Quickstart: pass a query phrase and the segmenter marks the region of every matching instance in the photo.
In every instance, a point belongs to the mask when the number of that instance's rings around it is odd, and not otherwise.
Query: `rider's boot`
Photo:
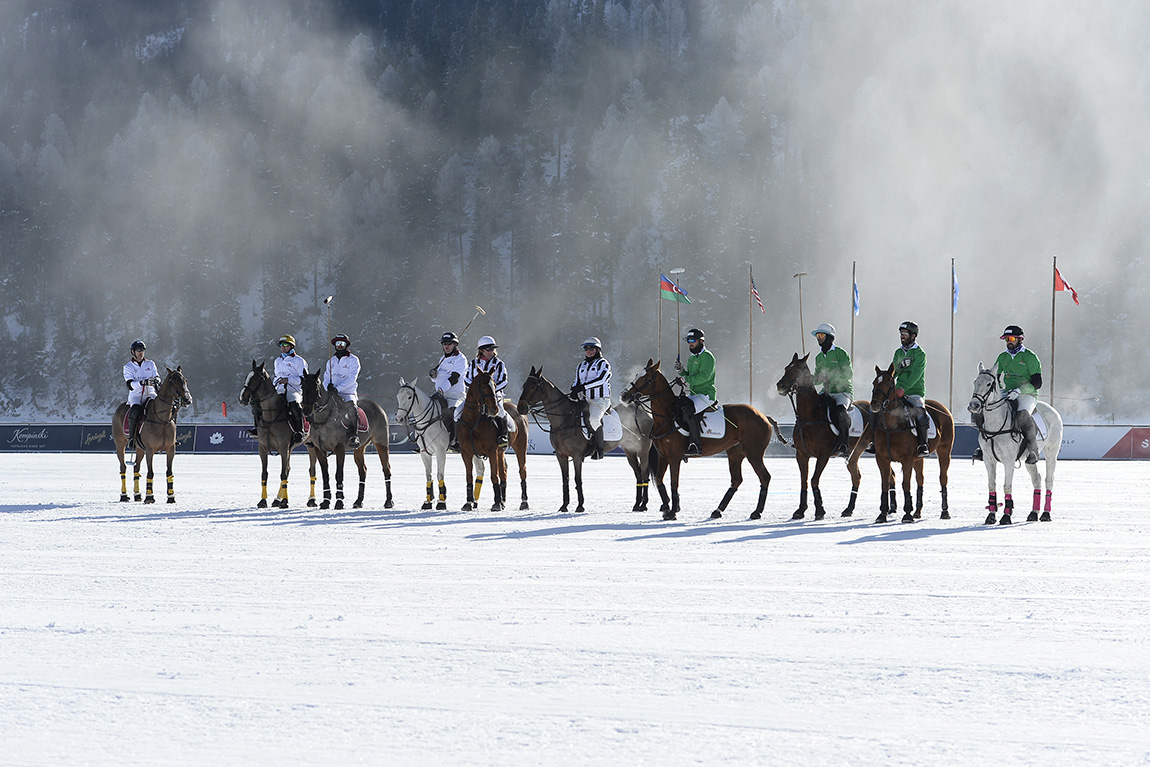
[[[137,449],[139,444],[138,435],[138,431],[143,410],[143,406],[138,404],[130,406],[129,415],[129,437],[127,445],[127,449]]]
[[[249,436],[254,437],[258,437],[258,430],[261,418],[261,406],[259,400],[254,397],[251,401],[251,408],[253,420],[253,428],[248,431]]]
[[[449,443],[448,450],[454,452],[459,452],[459,446],[456,433],[456,422],[454,418],[454,410],[449,408],[443,413],[443,420],[448,430],[449,438]]]
[[[980,411],[971,414],[971,422],[979,431],[981,433],[984,421],[984,414]],[[981,447],[981,443],[978,443],[972,455],[972,461],[979,461],[983,460],[983,452]]]
[[[838,404],[835,408],[834,416],[838,432],[838,438],[835,449],[835,454],[842,457],[849,457],[849,436],[851,420],[845,407]]]
[[[303,430],[303,416],[301,404],[290,400],[287,405],[289,419],[289,423],[293,431],[292,440],[292,445],[302,443],[304,437]]]
[[[1025,410],[1020,408],[1015,415],[1015,421],[1017,429],[1024,435],[1027,441],[1028,449],[1028,453],[1025,462],[1028,464],[1037,464],[1039,455],[1038,454],[1039,449],[1037,437],[1037,425],[1033,419],[1032,414]]]
[[[605,443],[603,426],[601,425],[593,431],[593,451],[591,457],[595,461],[603,458],[605,453]]]
[[[700,422],[702,418],[702,414],[698,414],[687,417],[687,426],[690,433],[689,441],[686,452],[686,456],[690,457],[702,455],[700,430]]]
[[[350,407],[348,417],[350,421],[348,431],[347,446],[353,449],[360,447],[361,442],[358,436],[358,427],[359,421],[357,404],[353,402],[349,402]]]
[[[502,416],[496,416],[496,423],[498,431],[498,446],[505,449],[509,444],[509,431],[506,418]]]
[[[924,457],[929,455],[928,439],[929,427],[929,416],[924,410],[919,414],[915,416],[915,429],[918,442],[917,452],[917,456]]]

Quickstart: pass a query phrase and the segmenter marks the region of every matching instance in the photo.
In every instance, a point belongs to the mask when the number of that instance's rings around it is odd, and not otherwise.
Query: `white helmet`
[[[582,344],[583,348],[593,347],[597,348],[602,349],[602,345],[600,339],[594,336],[591,336],[584,340]]]
[[[482,336],[477,343],[477,348],[482,349],[485,347],[499,348],[494,338],[490,336]]]
[[[821,333],[831,337],[832,338],[836,337],[836,331],[834,325],[827,323],[821,323],[815,330],[811,332],[811,336],[816,336]]]

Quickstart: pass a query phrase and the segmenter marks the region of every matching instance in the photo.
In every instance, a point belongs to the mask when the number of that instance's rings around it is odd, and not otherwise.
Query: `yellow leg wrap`
[[[445,482],[441,480],[439,483],[439,500],[445,502],[446,500],[446,489]],[[430,499],[430,488],[429,490],[429,501]]]
[[[146,496],[150,497],[153,496],[153,480],[150,478],[146,480]]]
[[[166,477],[167,481],[167,493],[169,497],[174,497],[174,475],[170,474]]]
[[[477,501],[479,498],[481,489],[483,484],[483,478],[479,478],[475,480],[474,486],[474,490],[473,499]]]
[[[278,499],[287,500],[288,495],[287,486],[287,480],[282,480],[280,490],[277,496]]]
[[[310,479],[310,490],[309,499],[316,499],[315,487],[316,489],[316,476],[311,474]]]
[[[127,491],[126,472],[122,472],[120,476],[121,476],[121,492],[126,495]]]
[[[266,501],[267,495],[267,483],[264,481],[261,485],[261,499]]]
[[[138,496],[140,493],[140,474],[137,470],[133,475],[134,479],[134,493]]]
[[[430,480],[426,484],[426,502],[430,503],[433,499],[433,484]]]

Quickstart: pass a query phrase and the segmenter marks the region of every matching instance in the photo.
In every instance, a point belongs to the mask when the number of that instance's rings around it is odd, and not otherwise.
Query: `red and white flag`
[[[754,281],[752,276],[750,282],[750,288],[751,292],[759,307],[761,312],[765,314],[765,309],[762,302],[759,294],[755,286]]]
[[[1078,295],[1075,289],[1067,282],[1064,280],[1056,266],[1055,269],[1054,291],[1068,291],[1071,293],[1073,300],[1076,305],[1079,305]]]

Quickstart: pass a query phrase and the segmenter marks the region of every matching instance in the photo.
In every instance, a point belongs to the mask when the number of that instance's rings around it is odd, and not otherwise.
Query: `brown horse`
[[[563,503],[558,512],[568,512],[570,500],[570,461],[573,466],[574,479],[577,497],[576,513],[585,512],[582,473],[583,460],[589,453],[592,444],[583,431],[582,403],[573,400],[543,375],[541,366],[537,371],[533,366],[524,384],[518,406],[520,414],[532,411],[547,418],[550,441],[560,465],[563,484]],[[615,410],[623,429],[620,440],[605,442],[606,451],[619,446],[624,452],[636,478],[636,499],[632,511],[645,511],[647,507],[649,479],[652,459],[658,461],[658,452],[653,452],[650,436],[652,424],[650,415],[636,403],[619,405]],[[665,496],[667,491],[659,484],[660,492]]]
[[[742,481],[741,463],[745,456],[760,481],[758,501],[750,519],[761,519],[771,477],[763,462],[763,456],[772,435],[772,426],[767,417],[750,405],[732,404],[721,407],[725,420],[725,435],[721,438],[703,438],[701,448],[704,456],[726,451],[731,482],[730,486],[711,518],[720,518]],[[671,506],[663,512],[663,520],[675,520],[680,507],[678,488],[679,484],[680,463],[685,459],[688,438],[675,427],[674,415],[678,396],[659,368],[659,363],[649,359],[645,370],[622,394],[622,401],[629,402],[639,396],[646,396],[653,420],[651,439],[662,458],[657,471],[660,482],[669,463],[671,471]]]
[[[167,376],[157,390],[157,396],[146,404],[138,435],[134,468],[134,500],[140,501],[140,460],[145,454],[147,463],[146,490],[143,502],[147,504],[155,503],[153,492],[153,459],[156,452],[165,451],[167,458],[167,503],[175,503],[173,466],[176,441],[176,417],[180,407],[190,405],[193,401],[180,365],[174,371],[167,367]],[[121,481],[121,503],[131,500],[127,493],[125,452],[128,438],[125,432],[125,418],[130,407],[125,401],[116,410],[112,419],[112,435],[119,461]]]
[[[922,461],[917,455],[918,442],[913,430],[913,420],[905,401],[895,395],[894,363],[886,369],[876,366],[871,399],[872,422],[876,461],[882,480],[882,495],[877,523],[887,523],[889,514],[898,512],[893,482],[893,463],[901,463],[905,513],[901,522],[913,522],[921,517],[922,502],[921,479],[917,507],[913,513],[910,489],[912,471],[917,461]],[[938,434],[928,442],[929,451],[938,455],[941,491],[941,519],[950,519],[947,494],[948,472],[955,433],[954,420],[949,410],[938,401],[927,399],[925,403],[926,409],[936,424]]]
[[[466,469],[467,499],[461,510],[468,511],[475,509],[482,484],[484,468],[482,458],[489,458],[492,468],[492,486],[495,497],[491,511],[504,511],[506,500],[507,469],[505,449],[498,446],[498,428],[494,420],[498,415],[498,396],[489,373],[476,373],[468,388],[461,415],[457,425],[457,439]],[[517,429],[509,434],[509,443],[518,457],[522,491],[521,510],[528,509],[526,458],[528,435],[528,423],[512,403],[504,400],[504,408],[516,423]]]
[[[302,408],[312,424],[308,438],[310,486],[309,507],[317,507],[315,495],[316,465],[320,464],[323,480],[323,501],[317,506],[322,509],[330,509],[332,494],[327,454],[335,455],[335,509],[344,509],[344,467],[349,437],[348,428],[339,413],[345,402],[340,395],[320,385],[321,373],[312,374],[305,372],[301,378]],[[359,399],[358,406],[367,420],[368,431],[358,447],[351,449],[358,470],[359,484],[357,497],[353,504],[355,510],[363,507],[367,471],[365,453],[368,441],[374,445],[382,465],[386,490],[385,508],[393,508],[389,454],[389,419],[381,406],[369,399]]]
[[[290,471],[290,456],[294,446],[292,442],[293,430],[290,424],[284,398],[276,389],[264,364],[252,360],[252,367],[239,396],[240,403],[247,406],[253,399],[260,403],[261,411],[258,440],[261,463],[261,499],[256,506],[260,508],[267,508],[268,455],[273,450],[279,453],[281,460],[280,488],[271,506],[288,508],[288,478]]]
[[[827,412],[832,401],[817,392],[813,375],[807,364],[809,354],[801,358],[795,354],[776,385],[779,394],[790,398],[796,417],[792,440],[801,477],[801,486],[799,506],[792,516],[793,520],[804,519],[807,506],[809,460],[815,459],[815,469],[810,478],[810,487],[815,511],[814,520],[822,520],[825,515],[819,484],[822,473],[835,452],[837,436],[831,429]],[[853,515],[861,479],[858,463],[860,451],[852,450],[846,465],[852,481],[852,488],[848,505],[840,516],[849,517]],[[865,424],[869,420],[870,406],[866,400],[856,400],[852,404],[862,412]],[[853,449],[861,439],[851,437],[847,442]]]

